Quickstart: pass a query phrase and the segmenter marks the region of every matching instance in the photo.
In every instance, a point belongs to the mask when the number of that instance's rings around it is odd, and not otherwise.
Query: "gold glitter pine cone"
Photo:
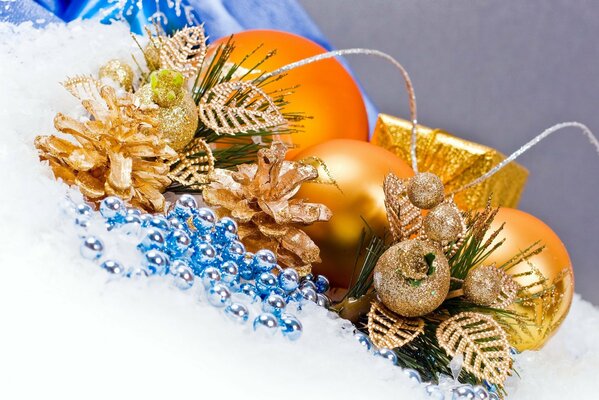
[[[450,279],[450,270],[448,262],[442,251],[436,245],[420,240],[413,239],[403,241],[392,246],[380,257],[374,269],[373,275],[375,288],[379,298],[388,309],[404,317],[415,317],[425,315],[437,309],[445,299],[449,291]]]
[[[238,222],[240,238],[249,251],[256,251],[261,248],[267,248],[276,253],[279,263],[284,266],[296,268],[301,275],[309,273],[313,262],[320,262],[319,249],[311,239],[300,227],[317,222],[330,220],[331,212],[324,204],[310,203],[294,197],[302,183],[318,178],[318,172],[314,167],[297,162],[285,161],[286,147],[283,143],[274,142],[270,148],[260,149],[257,163],[239,165],[235,171],[217,169],[211,175],[212,181],[203,191],[204,200],[209,206],[217,207],[216,211],[221,216],[230,216]]]

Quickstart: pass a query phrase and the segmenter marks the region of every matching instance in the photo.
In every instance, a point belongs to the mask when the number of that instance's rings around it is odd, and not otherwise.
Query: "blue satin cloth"
[[[332,46],[309,16],[296,0],[118,0],[18,0],[6,3],[9,7],[0,6],[0,21],[10,22],[15,24],[30,21],[36,26],[43,26],[48,23],[67,22],[80,18],[86,19],[99,18],[104,24],[117,20],[125,20],[130,26],[132,32],[142,34],[144,26],[157,22],[169,33],[185,27],[203,23],[210,41],[244,30],[253,29],[270,29],[287,31],[306,37],[331,51]],[[374,105],[362,90],[364,100],[368,113],[371,130],[373,130],[378,112]],[[341,59],[348,70],[348,65]]]

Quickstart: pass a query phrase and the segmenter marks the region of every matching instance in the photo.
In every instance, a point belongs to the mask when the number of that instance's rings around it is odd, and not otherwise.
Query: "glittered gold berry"
[[[464,294],[469,301],[484,306],[488,306],[495,302],[500,294],[501,288],[501,280],[502,276],[495,266],[489,265],[478,267],[469,271],[464,281],[463,288]]]
[[[116,59],[114,59],[107,62],[107,63],[100,67],[99,72],[99,79],[107,78],[112,80],[128,91],[132,91],[133,78],[134,74],[132,68],[128,64]]]
[[[410,200],[414,206],[423,209],[430,209],[436,206],[442,202],[444,198],[444,187],[442,181],[437,175],[427,172],[419,173],[410,179],[407,186],[407,193]]]
[[[159,69],[161,64],[160,59],[160,51],[153,41],[150,41],[143,51],[144,57],[146,61],[146,64],[151,72]]]
[[[401,242],[394,245],[385,252],[379,259],[373,273],[374,285],[380,300],[391,310],[400,315],[407,317],[413,317],[425,315],[433,311],[440,306],[448,294],[450,282],[450,270],[448,262],[442,251],[436,246],[430,243],[415,239]]]
[[[444,243],[456,241],[459,237],[463,228],[463,223],[461,214],[455,205],[448,203],[442,203],[430,211],[425,217],[423,223],[424,232],[428,238],[435,241]]]

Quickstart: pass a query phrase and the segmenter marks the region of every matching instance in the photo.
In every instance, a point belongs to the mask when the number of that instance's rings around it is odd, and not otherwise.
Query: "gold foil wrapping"
[[[418,165],[420,172],[432,172],[441,178],[445,186],[446,193],[458,189],[484,174],[505,158],[503,154],[494,149],[456,137],[442,130],[429,128],[418,124],[417,149]],[[485,181],[467,190],[455,194],[455,201],[461,209],[468,209],[484,208],[490,196],[492,206],[516,207],[526,182],[528,171],[517,163],[512,162],[500,171]],[[411,163],[410,149],[411,133],[411,123],[405,120],[380,113],[371,142],[389,150],[407,162]]]

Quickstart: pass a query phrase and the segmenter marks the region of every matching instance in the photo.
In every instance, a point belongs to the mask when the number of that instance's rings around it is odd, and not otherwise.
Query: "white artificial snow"
[[[82,114],[81,106],[58,84],[68,76],[96,73],[101,64],[111,58],[129,60],[132,53],[140,55],[125,25],[106,26],[89,21],[36,29],[29,25],[0,25],[0,399],[151,399],[155,398],[240,399],[412,399],[425,398],[422,386],[415,386],[394,366],[363,351],[352,338],[350,326],[320,308],[308,305],[298,316],[304,325],[304,335],[298,342],[289,342],[281,337],[265,338],[229,322],[221,311],[207,305],[198,291],[180,292],[161,279],[109,281],[104,271],[79,256],[79,240],[74,228],[61,214],[59,205],[67,192],[76,193],[54,180],[48,167],[39,161],[32,142],[36,135],[53,133],[53,118],[56,113]],[[570,314],[555,337],[540,352],[525,352],[516,358],[521,378],[510,381],[512,399],[597,398],[596,372],[599,367],[599,311],[576,296]]]

